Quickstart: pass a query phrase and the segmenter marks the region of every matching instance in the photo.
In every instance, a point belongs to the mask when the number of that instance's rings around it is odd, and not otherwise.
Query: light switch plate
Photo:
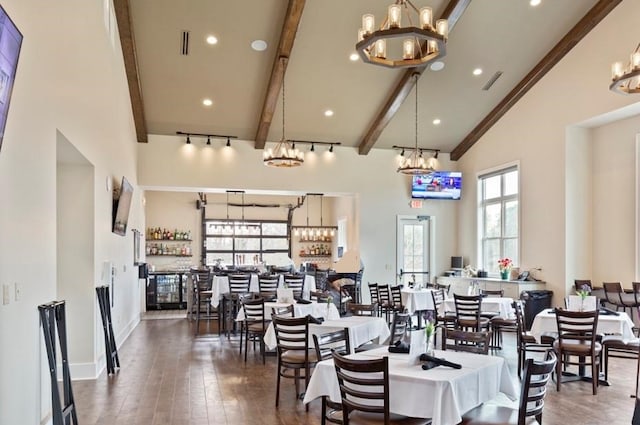
[[[10,302],[10,285],[8,284],[3,284],[3,305],[8,305]]]
[[[21,297],[21,290],[20,286],[18,282],[14,282],[14,301],[19,301]]]

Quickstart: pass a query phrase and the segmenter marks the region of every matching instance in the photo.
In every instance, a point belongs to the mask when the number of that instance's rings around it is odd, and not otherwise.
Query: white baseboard
[[[106,367],[106,362],[105,353],[103,352],[98,357],[96,362],[88,363],[70,363],[70,372],[72,380],[94,380],[99,376]],[[116,337],[117,348],[119,349],[140,322],[140,318],[136,317],[130,321]],[[62,365],[58,364],[59,380],[61,380]]]

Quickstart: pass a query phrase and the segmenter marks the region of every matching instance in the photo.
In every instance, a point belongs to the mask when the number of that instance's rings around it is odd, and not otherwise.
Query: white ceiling
[[[225,1],[203,0],[130,0],[132,20],[148,133],[172,135],[176,132],[226,134],[249,140],[254,140],[287,6],[286,0]],[[426,70],[419,82],[419,146],[450,152],[593,6],[597,0],[564,1],[544,0],[538,7],[531,7],[528,0],[473,0],[450,33],[444,70],[437,72]],[[285,76],[286,94],[286,139],[338,142],[354,147],[359,145],[366,131],[404,71],[350,61],[363,12],[375,13],[377,23],[382,20],[390,0],[307,0]],[[414,97],[413,91],[376,143],[374,148],[389,148],[393,145],[412,146],[415,138]],[[282,106],[280,97],[267,140],[278,141],[282,136]],[[416,6],[431,5],[437,18],[448,4],[445,0],[413,1]],[[179,54],[182,30],[190,31],[190,52],[186,57]],[[269,48],[261,53],[252,50],[249,43],[256,39],[266,40]],[[488,92],[480,89],[497,70],[504,73]],[[204,41],[210,33],[220,40],[212,47]],[[203,107],[203,98],[213,98],[213,107]],[[322,114],[327,109],[335,110],[335,115],[329,119]],[[477,66],[485,70],[481,76],[471,75]],[[443,122],[437,127],[432,124],[434,117]]]

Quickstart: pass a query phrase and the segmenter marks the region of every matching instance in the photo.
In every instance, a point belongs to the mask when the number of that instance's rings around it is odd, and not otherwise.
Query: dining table
[[[328,318],[319,324],[309,323],[309,347],[313,347],[313,342],[312,335],[319,335],[347,328],[348,329],[351,351],[354,352],[355,348],[370,341],[386,342],[390,336],[390,330],[385,320],[381,317],[363,316],[351,316],[347,317]],[[272,323],[270,323],[265,333],[264,340],[266,347],[271,350],[276,348],[277,342],[275,331]]]
[[[633,331],[634,323],[627,313],[623,312],[610,312],[605,309],[598,317],[597,332],[606,335],[619,335],[623,341],[627,342],[635,338]],[[530,333],[539,341],[541,336],[545,333],[552,332],[557,332],[557,324],[556,320],[555,309],[544,309],[535,316],[532,324]]]
[[[408,313],[412,315],[420,311],[434,311],[434,306],[432,293],[433,289],[421,288],[420,289],[414,288],[402,288],[401,293],[402,305],[404,306]]]
[[[502,357],[450,351],[435,350],[435,356],[460,365],[460,370],[445,366],[440,366],[427,370],[409,360],[409,354],[389,353],[387,347],[349,355],[349,358],[362,360],[385,357],[389,357],[389,409],[391,413],[416,418],[431,418],[433,425],[454,425],[460,422],[463,414],[481,404],[493,399],[501,392],[514,401],[518,397],[519,391],[511,377],[506,361]],[[320,362],[316,365],[305,394],[304,403],[308,403],[324,395],[336,403],[341,401],[340,391],[333,359],[328,359]]]
[[[211,305],[217,307],[223,294],[229,292],[229,280],[227,275],[216,275],[213,279],[212,284]],[[302,295],[303,299],[309,300],[311,292],[316,292],[316,284],[315,277],[311,275],[305,275],[304,284],[304,289]],[[259,276],[253,272],[250,277],[250,286],[249,291],[252,293],[259,293]],[[284,281],[283,275],[280,275],[279,282],[280,287]]]

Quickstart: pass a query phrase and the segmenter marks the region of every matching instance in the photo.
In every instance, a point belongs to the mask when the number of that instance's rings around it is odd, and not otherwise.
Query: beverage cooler
[[[175,309],[186,309],[187,305],[187,295],[188,275],[180,272],[157,272],[149,274],[149,278],[147,282],[146,299],[146,310]]]

